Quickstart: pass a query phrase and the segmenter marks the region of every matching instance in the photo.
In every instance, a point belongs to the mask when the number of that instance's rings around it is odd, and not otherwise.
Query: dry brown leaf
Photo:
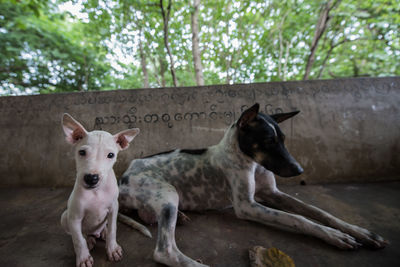
[[[280,250],[276,248],[271,248],[267,249],[261,246],[257,246],[250,249],[249,251],[250,263],[251,267],[295,267],[294,261],[290,257]]]

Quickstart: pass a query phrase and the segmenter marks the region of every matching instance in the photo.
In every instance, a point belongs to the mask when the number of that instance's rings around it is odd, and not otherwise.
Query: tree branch
[[[305,73],[303,79],[304,80],[308,80],[315,59],[315,55],[318,44],[327,27],[328,23],[331,18],[329,15],[330,11],[337,5],[339,4],[341,0],[338,0],[334,2],[331,0],[322,6],[320,14],[318,21],[316,25],[314,36],[311,46],[310,50],[310,54],[307,61]]]
[[[200,0],[193,0],[193,11],[191,14],[191,18],[192,40],[192,50],[194,69],[195,73],[196,83],[198,85],[204,85],[203,70],[201,59],[201,56],[199,46],[199,33],[198,16],[199,10]]]
[[[165,12],[163,4],[163,0],[160,0],[160,6],[163,19],[164,43],[168,55],[170,60],[170,68],[171,74],[173,81],[175,87],[177,87],[177,81],[175,73],[174,62],[169,45],[168,34],[168,27],[171,9],[171,0],[168,0],[167,13],[166,15]]]
[[[351,40],[347,38],[344,39],[336,43],[335,44],[333,38],[330,43],[330,47],[322,63],[318,74],[317,79],[320,79],[324,70],[326,66],[326,63],[335,48],[336,48],[343,44],[360,40],[364,40],[364,38],[357,38],[353,40]]]

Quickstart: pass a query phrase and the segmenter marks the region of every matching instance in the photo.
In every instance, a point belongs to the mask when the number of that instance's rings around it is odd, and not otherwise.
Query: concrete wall
[[[286,82],[177,88],[131,90],[11,97],[0,97],[0,186],[64,186],[73,184],[75,167],[71,147],[65,142],[60,122],[62,113],[68,112],[81,122],[88,130],[101,129],[114,132],[130,127],[139,127],[142,131],[129,149],[120,153],[115,169],[120,175],[131,159],[175,148],[201,148],[217,143],[222,136],[225,128],[239,117],[242,110],[256,102],[260,103],[263,111],[267,113],[285,112],[299,109],[301,113],[292,120],[284,122],[281,126],[287,137],[287,147],[304,167],[305,173],[299,177],[283,181],[297,183],[303,180],[309,183],[324,183],[354,181],[374,181],[396,179],[400,177],[400,77],[387,78],[367,78],[298,82]]]

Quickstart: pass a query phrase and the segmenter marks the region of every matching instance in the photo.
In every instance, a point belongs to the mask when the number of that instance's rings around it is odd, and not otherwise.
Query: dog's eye
[[[84,150],[79,150],[79,155],[81,156],[85,156],[86,155],[86,151]]]
[[[107,156],[107,158],[111,159],[112,158],[115,156],[114,153],[109,153]]]
[[[267,144],[273,144],[277,143],[277,137],[269,137],[271,138],[267,138],[266,141]]]

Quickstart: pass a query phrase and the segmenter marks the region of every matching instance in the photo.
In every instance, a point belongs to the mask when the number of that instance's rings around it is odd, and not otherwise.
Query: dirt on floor
[[[293,233],[236,218],[232,209],[199,213],[190,212],[184,213],[190,217],[191,221],[183,226],[178,226],[176,232],[176,241],[180,250],[189,256],[211,266],[249,266],[248,249],[254,246],[276,247],[291,257],[297,266],[400,266],[400,182],[384,183],[326,185],[282,186],[281,190],[306,202],[317,206],[348,222],[362,226],[381,235],[390,241],[390,245],[382,250],[372,250],[361,248],[355,251],[343,251],[335,248],[318,239],[300,234]],[[60,216],[65,208],[71,188],[52,189],[48,188],[2,188],[0,192],[0,266],[75,266],[75,257],[70,236],[63,232],[60,225]],[[137,266],[144,267],[163,266],[152,261],[157,225],[148,226],[153,235],[152,240],[118,222],[117,240],[124,250],[124,258],[120,263],[113,263],[106,260],[104,242],[99,241],[92,253],[96,266]]]

